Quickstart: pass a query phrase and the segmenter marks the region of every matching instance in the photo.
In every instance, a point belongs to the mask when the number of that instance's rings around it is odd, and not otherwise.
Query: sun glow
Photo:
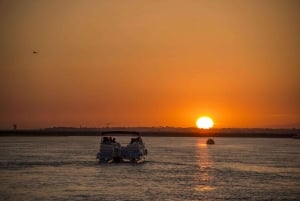
[[[198,118],[196,122],[197,127],[203,129],[208,129],[212,128],[214,123],[213,124],[213,120],[209,117],[205,116]]]

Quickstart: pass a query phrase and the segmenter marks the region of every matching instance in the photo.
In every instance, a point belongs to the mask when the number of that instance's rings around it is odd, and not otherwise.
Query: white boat
[[[141,163],[145,161],[145,157],[147,154],[147,149],[145,148],[145,144],[142,139],[139,133],[138,132],[130,131],[108,131],[106,132],[102,132],[101,134],[100,149],[98,153],[97,152],[97,157],[99,160],[99,162],[111,163],[114,162],[128,162]],[[130,141],[123,146],[114,138],[117,136],[131,136]]]

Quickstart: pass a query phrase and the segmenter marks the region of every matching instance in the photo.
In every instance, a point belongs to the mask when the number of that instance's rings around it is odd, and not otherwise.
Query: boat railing
[[[145,144],[143,142],[137,143],[132,143],[128,142],[130,143],[122,142],[117,142],[119,141],[115,142],[112,143],[110,142],[108,143],[103,143],[103,142],[100,144],[105,145],[116,145],[117,144],[123,147],[133,146],[137,146],[139,144]]]

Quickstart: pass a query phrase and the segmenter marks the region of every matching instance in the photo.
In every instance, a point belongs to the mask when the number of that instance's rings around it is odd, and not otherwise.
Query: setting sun
[[[214,123],[213,124],[213,120],[209,117],[205,116],[198,118],[196,122],[197,127],[203,129],[207,129],[212,128]]]

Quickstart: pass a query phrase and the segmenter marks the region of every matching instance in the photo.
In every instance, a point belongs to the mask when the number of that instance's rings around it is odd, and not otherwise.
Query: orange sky
[[[215,127],[300,127],[300,2],[291,0],[248,0],[242,1],[236,0],[222,1],[212,0],[120,1],[105,1],[91,0],[83,1],[47,0],[0,1],[0,129],[12,128],[12,123],[17,123],[20,128],[38,128],[54,126],[80,126],[99,127],[107,125],[114,126],[177,126],[184,127],[195,126],[195,121],[198,116],[205,115],[211,116],[215,121]],[[40,52],[33,54],[33,50]]]

